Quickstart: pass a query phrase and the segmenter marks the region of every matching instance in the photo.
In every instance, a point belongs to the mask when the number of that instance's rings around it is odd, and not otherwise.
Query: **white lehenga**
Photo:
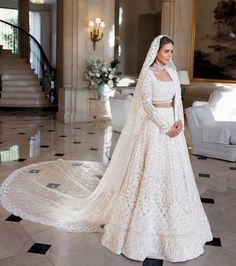
[[[2,205],[11,212],[24,218],[32,221],[54,226],[66,231],[95,232],[104,232],[102,244],[117,254],[123,253],[128,257],[138,260],[143,260],[147,257],[163,259],[171,261],[182,261],[192,259],[202,254],[205,242],[212,240],[212,236],[208,221],[201,203],[193,174],[183,133],[174,138],[170,139],[166,134],[172,124],[179,119],[183,120],[182,104],[180,94],[180,88],[176,71],[171,63],[166,68],[174,84],[174,108],[155,109],[152,105],[152,89],[159,88],[150,69],[159,48],[159,43],[162,36],[158,36],[152,43],[141,72],[128,118],[117,144],[110,163],[104,175],[105,166],[98,163],[69,161],[61,160],[36,164],[25,167],[14,172],[4,181],[0,191]],[[98,178],[103,175],[101,182]]]

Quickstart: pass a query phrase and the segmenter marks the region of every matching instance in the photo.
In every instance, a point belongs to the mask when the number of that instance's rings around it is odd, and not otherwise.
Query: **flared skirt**
[[[174,262],[189,260],[195,258],[203,253],[203,247],[206,242],[212,240],[212,235],[207,217],[203,208],[192,170],[185,138],[183,132],[176,137],[170,138],[165,134],[161,133],[157,125],[146,117],[143,122],[139,136],[133,148],[132,153],[127,169],[120,193],[109,220],[106,225],[104,234],[102,240],[102,244],[116,254],[123,254],[129,258],[142,261],[146,258],[151,258],[162,259]],[[174,114],[172,108],[161,108],[160,111],[168,122],[170,126],[174,123]]]

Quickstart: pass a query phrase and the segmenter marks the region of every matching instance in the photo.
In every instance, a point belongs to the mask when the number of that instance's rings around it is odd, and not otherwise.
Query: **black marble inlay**
[[[221,239],[219,238],[213,237],[213,240],[206,243],[206,245],[217,246],[221,247],[222,246],[221,243]]]
[[[203,203],[214,204],[214,202],[215,204],[214,199],[208,198],[201,198],[201,202]]]
[[[19,222],[23,219],[21,217],[17,216],[16,216],[12,214],[13,215],[11,215],[6,219],[4,220],[7,221],[15,222]]]
[[[27,172],[29,173],[34,173],[32,174],[38,173],[42,170],[34,169],[32,169]]]
[[[203,156],[198,156],[196,157],[200,160],[207,160],[207,157]]]
[[[60,185],[61,184],[52,183],[50,183],[46,185],[47,187],[53,189],[57,189]]]
[[[23,135],[27,133],[24,132],[20,132],[17,134]]]
[[[71,164],[73,165],[71,166],[82,166],[84,164],[81,162],[76,162]]]
[[[92,135],[96,133],[93,132],[88,132],[88,134]]]
[[[65,135],[61,135],[58,137],[68,137]]]
[[[163,260],[153,259],[146,258],[143,263],[143,266],[163,266]]]
[[[100,179],[104,176],[102,175],[98,175],[98,174],[94,176],[98,177]]]
[[[113,130],[114,133],[120,134],[122,133],[115,130]]]
[[[10,129],[14,129],[14,130],[18,128],[15,127],[14,128],[10,128]]]
[[[51,246],[51,245],[39,243],[34,243],[30,249],[27,251],[30,253],[45,254],[46,254],[46,253]]]
[[[230,170],[236,170],[236,167],[229,167]]]
[[[199,173],[199,177],[203,177],[210,178],[210,175],[209,174]]]
[[[4,143],[0,141],[0,144]]]
[[[90,150],[94,151],[98,150],[98,148],[90,148]]]
[[[75,144],[81,144],[83,142],[77,141],[72,142]]]
[[[77,128],[73,128],[77,130],[82,129],[79,127],[75,127]]]
[[[41,145],[40,148],[48,148],[50,146],[48,145]]]
[[[26,160],[27,159],[20,158],[17,160],[15,161],[22,162]]]
[[[64,156],[64,153],[57,153],[55,154],[53,155],[55,156]]]
[[[48,132],[55,132],[55,130],[48,130]]]
[[[39,127],[44,127],[44,125],[40,125]]]

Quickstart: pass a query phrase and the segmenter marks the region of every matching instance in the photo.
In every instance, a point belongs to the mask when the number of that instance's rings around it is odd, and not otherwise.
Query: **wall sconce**
[[[32,3],[37,4],[44,4],[46,0],[30,0]]]
[[[103,37],[104,35],[103,31],[105,27],[105,23],[99,18],[97,18],[96,17],[95,22],[93,20],[89,21],[90,32],[90,36],[91,40],[93,43],[93,50],[95,50],[96,44],[96,42],[100,41]]]

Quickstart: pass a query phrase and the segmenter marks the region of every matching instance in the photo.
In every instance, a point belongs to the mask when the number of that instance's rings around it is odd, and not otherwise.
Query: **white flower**
[[[100,77],[100,73],[96,73],[96,77]]]
[[[109,74],[108,78],[109,76],[109,79],[112,79],[114,76],[111,74]]]
[[[110,80],[109,79],[108,84],[111,88],[113,86],[113,82],[114,81]]]

